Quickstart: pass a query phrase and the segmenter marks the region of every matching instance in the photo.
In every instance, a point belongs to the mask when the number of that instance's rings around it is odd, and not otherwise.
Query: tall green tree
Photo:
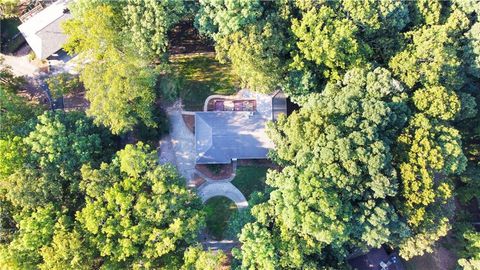
[[[18,228],[14,238],[11,242],[0,245],[0,264],[7,269],[35,269],[38,264],[42,261],[40,250],[43,246],[48,245],[53,237],[55,225],[61,214],[58,208],[51,204],[46,204],[29,211],[24,211],[16,215],[15,218]]]
[[[412,87],[420,85],[427,86],[432,86],[441,85],[451,89],[458,90],[464,85],[464,72],[462,60],[458,53],[459,49],[458,42],[463,32],[468,28],[469,20],[467,16],[458,9],[456,12],[452,12],[444,24],[436,24],[429,26],[423,26],[405,34],[408,43],[405,49],[393,57],[389,63],[389,66],[392,70],[407,86]]]
[[[168,32],[175,24],[179,22],[182,17],[186,13],[186,9],[184,1],[180,1],[170,0],[166,1],[144,0],[128,0],[127,4],[124,8],[124,15],[126,22],[125,31],[132,34],[131,39],[142,55],[152,58],[159,58],[163,56],[167,50],[168,44]]]
[[[33,130],[23,140],[15,139],[10,141],[12,150],[17,156],[17,160],[10,160],[12,168],[4,168],[5,173],[9,175],[1,179],[1,183],[5,190],[7,199],[19,208],[33,209],[44,204],[52,203],[57,207],[65,206],[74,213],[82,203],[83,197],[79,189],[80,177],[80,167],[85,163],[96,163],[101,161],[104,157],[108,157],[108,149],[111,143],[109,135],[105,130],[94,126],[91,120],[82,113],[76,112],[65,113],[60,111],[53,112],[49,111],[38,117],[37,123],[33,124]],[[8,152],[3,153],[11,158]]]
[[[461,267],[465,270],[474,270],[480,268],[480,233],[473,230],[469,230],[462,234],[467,244],[464,250],[461,251],[461,258],[458,262]]]
[[[275,2],[249,1],[215,1],[205,0],[200,2],[199,11],[196,17],[196,24],[202,34],[212,37],[216,43],[215,47],[218,59],[222,62],[231,62],[234,73],[238,75],[244,87],[248,87],[261,92],[269,92],[280,84],[286,65],[283,60],[288,57],[287,45],[290,41],[287,24],[284,18],[284,13],[288,12],[287,8],[290,4],[284,1]]]
[[[184,263],[181,269],[184,270],[208,270],[229,269],[225,267],[227,262],[227,258],[225,254],[220,250],[216,251],[212,251],[208,250],[206,252],[200,244],[196,246],[192,246],[187,249],[184,254]]]
[[[38,113],[40,108],[34,102],[30,103],[24,98],[19,96],[18,93],[25,82],[23,78],[14,76],[10,67],[4,64],[4,59],[0,57],[0,135],[0,139],[3,139],[7,137],[14,136],[20,132],[27,121],[33,118]]]
[[[65,32],[69,35],[65,47],[69,53],[78,53],[83,63],[80,72],[80,78],[87,90],[86,97],[92,103],[86,113],[95,118],[95,123],[104,125],[110,128],[113,133],[118,134],[130,131],[136,126],[143,124],[149,127],[156,127],[153,112],[157,95],[154,89],[158,74],[158,67],[151,66],[148,58],[144,60],[137,52],[137,48],[132,46],[131,33],[124,32],[127,25],[120,11],[125,7],[125,2],[91,2],[79,1],[72,5],[72,13],[76,16],[71,20],[66,22],[64,26]],[[141,25],[134,26],[130,25],[137,34]]]
[[[338,266],[347,254],[343,247],[354,245],[364,248],[399,241],[408,230],[390,201],[396,196],[398,183],[392,160],[391,148],[400,129],[406,122],[409,112],[406,102],[407,96],[399,83],[393,79],[387,70],[380,68],[373,70],[355,69],[348,72],[341,82],[328,84],[323,94],[311,95],[300,110],[285,118],[281,118],[270,128],[269,133],[276,146],[272,157],[287,166],[280,172],[270,172],[266,183],[274,188],[267,202],[254,207],[252,211],[257,220],[253,225],[245,227],[240,237],[245,248],[249,248],[259,233],[271,239],[268,245],[272,245],[268,254],[257,255],[253,250],[242,252],[242,260],[247,266],[260,265],[272,268],[297,268],[306,265],[317,268],[331,260],[325,253],[333,249],[337,257],[334,265]],[[267,261],[260,262],[261,257]]]
[[[335,79],[340,79],[341,72],[351,68],[360,66],[364,62],[366,57],[370,52],[370,48],[365,43],[359,42],[356,36],[358,29],[354,23],[346,18],[339,17],[334,9],[328,6],[322,6],[318,9],[312,9],[304,14],[301,20],[293,20],[292,25],[292,30],[298,40],[297,43],[299,50],[293,61],[297,62],[303,59],[314,62],[323,72],[325,77]],[[295,65],[301,65],[300,63]]]
[[[183,180],[170,165],[158,165],[156,152],[151,152],[147,146],[140,143],[136,145],[127,145],[124,150],[119,151],[111,163],[103,163],[98,170],[87,166],[82,169],[83,180],[82,185],[87,195],[86,205],[77,215],[78,220],[89,234],[92,241],[104,259],[104,267],[123,268],[137,268],[180,267],[182,260],[182,251],[195,242],[197,234],[204,223],[204,217],[201,208],[201,203],[191,191],[187,190]]]

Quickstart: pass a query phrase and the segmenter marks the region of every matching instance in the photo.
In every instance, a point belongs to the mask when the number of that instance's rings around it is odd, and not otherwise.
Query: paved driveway
[[[167,114],[171,126],[170,129],[170,135],[160,141],[160,162],[162,163],[169,162],[175,164],[181,175],[187,179],[187,185],[190,185],[190,181],[195,170],[195,159],[194,136],[184,123],[181,112],[182,112],[180,102],[176,102],[172,107],[167,108]]]
[[[12,69],[13,74],[17,76],[34,76],[37,72],[38,74],[38,67],[33,64],[28,60],[28,56],[20,56],[20,57],[1,54],[0,53],[0,57],[4,57],[4,64],[5,64],[11,67]]]

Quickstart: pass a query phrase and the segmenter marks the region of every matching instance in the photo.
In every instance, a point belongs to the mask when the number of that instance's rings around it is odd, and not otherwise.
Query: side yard
[[[215,58],[214,53],[191,53],[193,54],[172,55],[170,60],[179,84],[179,91],[178,95],[183,101],[184,109],[190,111],[195,111],[202,110],[205,99],[209,96],[214,94],[227,95],[235,94],[239,88],[239,84],[232,73],[229,65],[219,63]]]

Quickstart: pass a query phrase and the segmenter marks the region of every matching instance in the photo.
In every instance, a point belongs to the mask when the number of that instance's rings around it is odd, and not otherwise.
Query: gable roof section
[[[230,163],[232,159],[261,159],[266,158],[269,150],[273,148],[273,144],[265,133],[265,124],[269,119],[263,117],[258,112],[236,111],[213,111],[209,112],[196,112],[195,117],[196,164],[225,164]]]
[[[67,38],[62,29],[61,28],[61,23],[73,16],[69,12],[64,14],[64,11],[67,7],[68,0],[60,0],[55,2],[30,18],[18,27],[20,31],[24,36],[30,46],[38,58],[44,59],[61,49]]]

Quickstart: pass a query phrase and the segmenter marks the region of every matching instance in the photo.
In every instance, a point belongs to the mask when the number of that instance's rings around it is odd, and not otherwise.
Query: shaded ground
[[[235,203],[229,199],[225,197],[213,197],[205,202],[206,222],[206,228],[209,235],[215,240],[222,240],[229,219],[232,213],[237,210]]]
[[[15,52],[20,46],[26,42],[24,37],[20,33],[17,27],[21,24],[20,20],[17,18],[10,18],[8,19],[4,19],[0,20],[0,32],[1,46],[0,48],[2,53],[10,54]]]
[[[429,253],[422,256],[418,256],[413,258],[406,262],[404,264],[407,270],[433,270],[431,269],[440,270],[456,270],[456,265],[457,259],[454,253],[443,247],[439,245],[434,249],[433,253]]]
[[[265,185],[266,173],[268,169],[267,167],[249,166],[238,166],[236,172],[236,177],[232,180],[232,184],[236,186],[244,195],[247,199],[251,194],[256,191],[262,191],[265,189]]]
[[[206,98],[212,94],[229,95],[234,94],[238,88],[238,83],[231,71],[229,65],[219,63],[215,58],[214,53],[195,53],[197,54],[177,55],[171,57],[172,66],[177,73],[181,81],[181,85],[178,96],[182,99],[185,110],[194,111],[199,111],[203,110],[203,106]]]
[[[193,20],[188,21],[183,21],[177,24],[169,33],[169,39],[170,43],[169,52],[171,54],[176,54],[196,52],[214,52],[214,45],[213,41],[204,37],[200,36],[197,29],[193,25]]]

